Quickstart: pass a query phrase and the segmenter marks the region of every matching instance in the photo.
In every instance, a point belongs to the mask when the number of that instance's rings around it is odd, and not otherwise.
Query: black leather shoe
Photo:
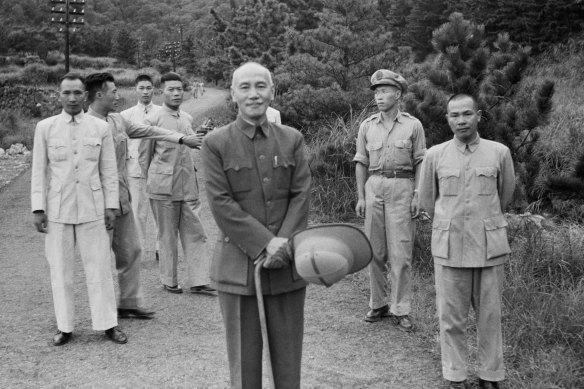
[[[178,294],[183,293],[183,289],[178,285],[174,286],[170,286],[163,284],[163,288],[171,293],[173,293]]]
[[[209,285],[202,285],[198,286],[194,286],[190,288],[190,292],[196,294],[202,294],[212,296],[217,296],[217,291]]]
[[[411,320],[408,315],[403,315],[401,316],[393,316],[393,318],[395,325],[397,325],[400,330],[407,331],[412,331],[413,327]]]
[[[105,330],[105,334],[109,339],[118,344],[123,344],[127,343],[127,337],[124,332],[122,332],[117,326],[111,328],[107,330]]]
[[[500,387],[498,382],[496,381],[489,381],[481,379],[479,379],[479,388],[482,389],[499,389]]]
[[[451,389],[465,389],[467,388],[466,384],[466,380],[462,381],[449,381],[449,384],[448,388]]]
[[[55,336],[54,335],[53,342],[54,346],[61,346],[69,342],[72,336],[72,334],[70,331],[69,333],[63,332],[59,330]]]
[[[119,318],[123,318],[148,319],[152,319],[155,312],[149,311],[139,307],[135,308],[118,308],[117,310]]]
[[[383,317],[387,317],[390,316],[389,309],[389,305],[384,306],[376,309],[372,309],[367,313],[365,318],[364,320],[368,322],[375,322],[380,321]]]

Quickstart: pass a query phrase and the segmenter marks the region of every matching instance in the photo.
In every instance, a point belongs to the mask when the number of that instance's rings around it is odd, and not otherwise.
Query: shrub
[[[45,59],[45,63],[50,66],[53,66],[64,62],[64,56],[61,52],[54,50],[48,52],[46,57]]]
[[[73,67],[82,69],[89,68],[102,69],[115,66],[117,62],[116,58],[106,57],[93,57],[74,55],[70,55],[70,66]]]
[[[27,118],[20,113],[14,110],[4,110],[0,112],[0,147],[5,149],[9,148],[12,144],[21,143],[27,147],[30,151],[32,149],[34,134],[34,123],[31,119]]]
[[[168,72],[172,70],[172,64],[168,62],[164,62],[157,59],[151,59],[150,62],[150,67],[154,68],[161,74],[167,73]]]
[[[36,64],[27,65],[22,71],[22,79],[23,83],[29,85],[54,84],[58,84],[60,79],[65,73],[65,68],[61,65],[49,66],[41,64],[35,63]]]

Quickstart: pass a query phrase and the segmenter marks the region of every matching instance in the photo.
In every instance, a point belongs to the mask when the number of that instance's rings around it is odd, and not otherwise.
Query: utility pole
[[[68,73],[70,69],[70,62],[69,58],[70,54],[70,27],[73,26],[73,32],[75,32],[78,27],[75,26],[84,24],[84,19],[85,9],[84,11],[85,0],[50,0],[52,6],[51,13],[55,15],[51,17],[51,22],[60,24],[59,31],[65,33],[65,72]]]
[[[179,42],[169,42],[165,44],[164,49],[164,53],[166,58],[170,58],[172,61],[173,67],[173,71],[176,72],[176,61],[177,57],[179,57],[181,50],[181,43]]]

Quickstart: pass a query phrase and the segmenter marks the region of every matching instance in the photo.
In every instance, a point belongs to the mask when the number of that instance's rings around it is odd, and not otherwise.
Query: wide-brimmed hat
[[[369,240],[361,230],[351,225],[345,224],[330,224],[313,226],[294,234],[290,239],[297,273],[306,281],[321,285],[330,286],[349,274],[355,273],[368,265],[372,258],[372,250]]]

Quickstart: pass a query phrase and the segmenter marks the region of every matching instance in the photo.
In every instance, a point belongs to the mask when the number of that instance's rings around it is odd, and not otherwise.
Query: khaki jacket
[[[105,208],[114,209],[119,208],[118,176],[112,135],[106,122],[81,112],[73,118],[64,111],[60,114],[43,120],[37,124],[34,139],[31,187],[31,203],[33,211],[42,210],[47,214],[49,221],[70,224],[79,224],[103,219]]]
[[[304,140],[300,132],[292,128],[264,121],[262,125],[262,135],[254,137],[255,127],[239,117],[235,121],[208,134],[203,142],[202,155],[207,194],[212,212],[221,231],[215,250],[211,266],[211,278],[218,290],[234,294],[255,295],[253,260],[261,256],[272,237],[290,237],[292,233],[306,228],[308,216],[311,177],[304,149]],[[306,282],[299,277],[292,265],[288,268],[262,270],[262,285],[264,294],[277,294],[296,290],[306,286]]]

